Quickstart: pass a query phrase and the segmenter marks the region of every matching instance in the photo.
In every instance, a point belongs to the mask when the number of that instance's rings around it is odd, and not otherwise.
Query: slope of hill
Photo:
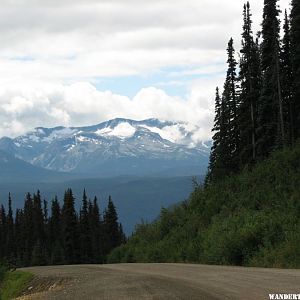
[[[128,243],[116,249],[110,254],[109,262],[198,262],[202,263],[291,268],[300,267],[300,163],[300,144],[295,149],[276,152],[267,160],[259,164],[252,170],[244,170],[241,174],[228,178],[205,189],[199,187],[194,190],[189,200],[169,210],[163,209],[158,220],[151,224],[143,224],[139,225],[134,235],[129,239]]]
[[[0,149],[9,153],[33,165],[56,171],[72,172],[94,176],[103,176],[107,177],[125,175],[151,175],[168,176],[203,175],[206,171],[210,149],[210,142],[198,141],[197,136],[199,128],[190,126],[188,124],[163,121],[152,119],[141,121],[137,121],[119,118],[93,126],[83,127],[75,127],[37,128],[33,131],[13,139],[7,137],[0,139]]]

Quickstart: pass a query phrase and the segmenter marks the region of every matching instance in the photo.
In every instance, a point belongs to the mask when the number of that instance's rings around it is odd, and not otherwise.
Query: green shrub
[[[197,186],[188,201],[169,209],[162,209],[160,217],[153,224],[142,224],[137,227],[135,233],[126,244],[114,250],[110,255],[110,260],[114,262],[197,262],[215,264],[294,268],[300,266],[300,145],[292,150],[288,149],[274,153],[271,158],[257,165],[251,170],[246,168],[240,174],[225,179],[204,189]]]

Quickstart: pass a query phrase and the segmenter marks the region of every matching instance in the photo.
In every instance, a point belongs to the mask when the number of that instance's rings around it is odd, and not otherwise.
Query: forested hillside
[[[162,209],[160,217],[157,221],[151,224],[142,224],[138,225],[135,233],[126,244],[114,250],[109,257],[109,262],[195,262],[211,264],[222,264],[273,267],[300,267],[300,185],[300,144],[292,150],[285,150],[274,153],[271,158],[260,164],[252,170],[246,169],[240,174],[204,188],[198,186],[191,195],[189,200],[171,209]]]
[[[209,167],[205,185],[196,187],[189,200],[171,209],[162,209],[159,219],[152,224],[142,224],[138,226],[135,233],[126,244],[116,249],[110,254],[109,262],[198,262],[202,263],[274,267],[300,267],[300,146],[299,142],[300,134],[300,5],[298,0],[292,1],[292,8],[290,16],[286,11],[281,35],[280,11],[276,0],[264,0],[262,29],[255,38],[252,29],[252,16],[249,2],[244,5],[242,39],[239,61],[235,52],[233,38],[229,41],[227,50],[228,58],[228,69],[222,95],[218,87],[216,93],[214,134]]]

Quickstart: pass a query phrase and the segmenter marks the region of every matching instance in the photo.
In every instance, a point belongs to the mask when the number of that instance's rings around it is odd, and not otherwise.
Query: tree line
[[[250,167],[268,157],[273,151],[287,147],[293,147],[300,136],[300,4],[298,0],[293,0],[290,16],[285,10],[282,39],[280,33],[281,28],[280,11],[276,0],[265,0],[263,16],[262,30],[255,36],[252,29],[252,17],[249,1],[244,5],[243,18],[243,26],[241,48],[237,62],[233,38],[229,41],[227,50],[228,58],[227,62],[228,68],[222,95],[218,87],[216,90],[214,132],[209,168],[206,180],[206,184],[217,181],[231,174],[237,173],[246,167]]]
[[[13,212],[11,195],[9,195],[7,212],[3,205],[0,208],[0,261],[5,261],[18,266],[50,265],[61,264],[94,263],[101,263],[105,262],[107,254],[113,249],[123,243],[126,239],[122,229],[122,225],[118,221],[118,217],[116,209],[110,196],[108,204],[102,215],[99,208],[98,202],[96,196],[92,201],[88,199],[85,189],[83,193],[82,202],[79,212],[75,210],[75,199],[72,190],[68,188],[65,192],[62,206],[56,197],[51,203],[50,213],[47,200],[43,200],[39,191],[32,195],[29,193],[25,196],[24,207]]]

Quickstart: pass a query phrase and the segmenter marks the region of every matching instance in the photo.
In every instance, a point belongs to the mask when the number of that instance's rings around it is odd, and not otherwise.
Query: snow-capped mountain
[[[110,176],[114,175],[135,174],[144,175],[155,174],[188,175],[204,173],[207,164],[210,148],[210,142],[197,141],[197,134],[199,128],[187,124],[151,119],[139,121],[118,118],[97,125],[85,127],[73,127],[37,128],[33,131],[13,139],[7,137],[0,139],[0,149],[36,166],[45,168],[50,170]]]

